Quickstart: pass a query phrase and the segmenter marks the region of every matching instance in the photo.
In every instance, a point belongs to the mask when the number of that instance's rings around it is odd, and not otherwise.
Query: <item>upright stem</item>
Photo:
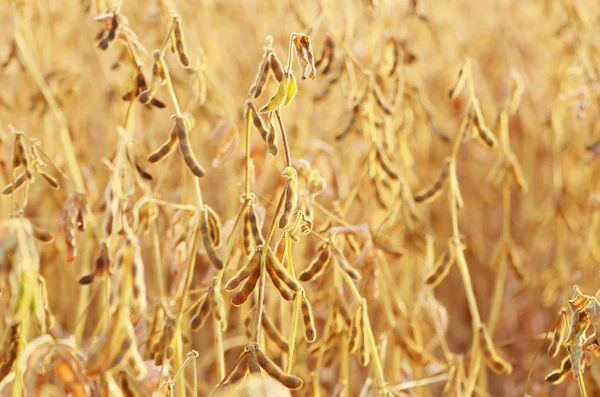
[[[282,192],[279,199],[275,213],[262,249],[261,261],[260,265],[261,269],[259,285],[255,327],[254,342],[259,343],[260,339],[261,324],[264,301],[264,293],[266,277],[266,262],[267,250],[269,250],[269,244],[272,238],[277,222],[278,215],[283,205],[285,196],[285,192]]]

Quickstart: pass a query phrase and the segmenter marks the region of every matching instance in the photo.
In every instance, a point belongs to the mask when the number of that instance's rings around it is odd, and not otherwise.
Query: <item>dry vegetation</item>
[[[599,177],[600,7],[596,1],[338,1],[334,0],[236,1],[11,1],[0,8],[0,183],[3,190],[0,202],[0,396],[287,396],[600,396],[599,344],[595,336],[599,319],[600,210]]]

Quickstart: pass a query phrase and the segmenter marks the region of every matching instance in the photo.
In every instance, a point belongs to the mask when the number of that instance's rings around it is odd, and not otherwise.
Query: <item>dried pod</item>
[[[188,132],[185,119],[179,116],[175,116],[174,119],[175,123],[175,127],[178,132],[179,145],[180,151],[183,157],[186,164],[192,173],[197,177],[203,177],[205,173],[204,169],[200,165],[193,152],[190,145]]]
[[[149,162],[154,163],[159,161],[165,158],[174,148],[178,138],[178,132],[174,125],[171,130],[169,138],[158,150],[149,155],[148,160]]]
[[[249,351],[245,350],[240,356],[234,368],[231,372],[223,381],[220,386],[224,386],[235,383],[243,379],[248,371],[250,362],[253,358],[253,354]]]
[[[366,308],[366,304],[363,297],[363,301],[361,305],[360,309],[362,313],[359,320],[359,326],[362,332],[362,340],[359,347],[359,360],[360,364],[364,367],[368,366],[370,362],[370,352],[368,346],[368,335],[366,327],[365,322],[368,317]]]
[[[292,167],[286,167],[282,174],[287,180],[284,190],[283,194],[285,195],[283,209],[279,221],[279,228],[283,229],[287,227],[291,218],[292,214],[296,208],[298,200],[298,183],[296,170]]]
[[[387,100],[383,94],[379,86],[376,82],[372,82],[372,89],[375,100],[377,104],[383,112],[387,115],[392,115],[394,112],[394,108]]]
[[[214,315],[217,321],[223,322],[225,319],[225,307],[222,295],[219,289],[215,287],[216,283],[216,279],[213,279],[208,287],[208,298],[210,301],[211,308]]]
[[[150,83],[150,87],[140,92],[138,97],[139,101],[143,104],[150,104],[156,93],[158,89],[166,77],[166,73],[163,69],[160,52],[159,50],[155,50],[152,54],[153,60],[152,74],[152,78]]]
[[[379,165],[384,172],[393,180],[398,180],[399,178],[398,172],[395,170],[386,154],[384,152],[382,148],[378,147],[376,149],[376,158]]]
[[[273,74],[278,82],[282,80],[283,74],[283,69],[282,65],[280,61],[274,52],[272,52],[270,58],[270,68],[273,73]]]
[[[552,358],[557,356],[559,352],[561,347],[564,343],[566,338],[566,334],[568,323],[566,309],[562,308],[559,313],[556,326],[554,330],[552,338],[551,343],[548,350],[548,355]]]
[[[466,61],[461,67],[458,73],[456,78],[448,92],[448,96],[452,99],[456,99],[460,93],[464,84],[466,77],[466,70],[468,66],[468,61]]]
[[[180,63],[185,67],[189,67],[190,63],[185,44],[182,31],[181,20],[180,16],[176,16],[173,21],[174,26],[173,27],[173,38],[175,42],[175,48],[179,58]]]
[[[298,282],[293,278],[281,264],[270,249],[267,247],[266,265],[267,269],[271,269],[273,273],[269,273],[274,283],[275,283],[274,278],[279,278],[290,289],[295,292],[299,292],[302,288]],[[273,278],[273,274],[277,276]]]
[[[356,352],[362,342],[362,334],[363,330],[361,326],[363,311],[361,305],[355,311],[353,316],[352,323],[350,330],[349,353],[352,354]]]
[[[512,365],[500,356],[496,351],[493,345],[493,343],[484,325],[480,325],[479,330],[479,340],[480,346],[484,359],[492,371],[498,374],[510,374],[512,371]]]
[[[266,268],[268,274],[271,279],[273,284],[280,293],[282,297],[286,300],[291,301],[294,297],[294,293],[278,275],[274,268],[268,265]]]
[[[266,83],[270,66],[270,62],[266,59],[263,59],[262,63],[261,63],[255,86],[253,86],[251,90],[255,88],[255,93],[254,98],[258,98],[261,95]]]
[[[37,173],[46,181],[48,185],[54,189],[58,190],[59,189],[59,185],[56,179],[41,170],[37,170]]]
[[[360,280],[360,273],[356,269],[349,265],[348,261],[340,251],[334,246],[332,246],[332,253],[337,263],[343,271],[349,275],[352,279],[356,280]]]
[[[260,277],[261,271],[261,267],[259,263],[250,274],[246,281],[240,290],[234,293],[231,298],[231,303],[235,306],[239,306],[243,304],[248,298],[254,289]]]
[[[323,270],[328,264],[331,257],[331,248],[330,244],[325,244],[317,257],[309,267],[308,269],[303,272],[299,275],[299,280],[304,282],[312,280],[316,278],[321,274]]]
[[[266,142],[268,142],[268,138],[269,132],[264,125],[263,121],[258,112],[254,103],[250,102],[247,105],[250,111],[251,116],[253,124],[260,134],[262,139]]]
[[[257,246],[264,244],[264,238],[258,223],[258,219],[254,202],[253,201],[250,205],[248,212],[248,219],[250,224],[252,236],[254,237],[254,241]]]
[[[139,176],[143,179],[148,181],[152,181],[153,180],[153,176],[148,172],[145,170],[136,162],[135,164],[135,168]]]
[[[5,196],[11,194],[15,191],[20,187],[29,179],[27,173],[22,173],[15,178],[13,183],[8,184],[3,190],[2,192]]]
[[[258,362],[263,369],[272,377],[278,381],[286,387],[293,390],[302,387],[303,381],[298,377],[290,374],[286,374],[282,369],[269,358],[259,349],[257,347],[256,351],[256,355]]]
[[[249,215],[250,208],[249,207],[244,215],[244,221],[242,227],[242,243],[245,255],[249,256],[252,254],[254,247],[254,241],[252,233],[252,226],[250,222]]]
[[[225,287],[226,290],[232,290],[236,288],[239,284],[247,278],[255,271],[257,267],[260,268],[260,262],[262,253],[260,249],[257,249],[252,256],[247,264],[231,279],[227,283]]]
[[[443,256],[439,258],[437,262],[434,266],[428,273],[425,277],[425,282],[429,287],[434,288],[442,282],[449,272],[455,260],[454,256],[451,250],[446,252]]]
[[[448,180],[450,160],[449,159],[445,159],[442,169],[438,178],[435,183],[424,191],[417,194],[413,197],[414,201],[418,203],[428,203],[434,201],[440,195]]]
[[[206,206],[205,208],[207,212],[208,218],[209,232],[211,243],[213,247],[218,248],[221,244],[221,228],[222,226],[220,218],[216,212],[210,207]]]
[[[209,216],[209,211],[206,206],[205,206],[200,223],[200,227],[202,235],[202,239],[204,248],[211,263],[219,270],[223,269],[223,264],[221,258],[217,254],[213,245],[213,239],[211,238],[211,234]]]
[[[76,234],[77,230],[81,231],[85,230],[85,219],[87,214],[88,208],[87,200],[86,196],[80,193],[74,192],[69,197],[65,203],[63,214],[63,227],[65,234],[65,240],[67,247],[67,259],[69,262],[74,260],[76,256]]]
[[[305,337],[308,343],[314,342],[316,338],[316,334],[315,323],[312,308],[303,290],[300,294],[300,300],[301,309],[303,317],[302,318],[305,330]]]

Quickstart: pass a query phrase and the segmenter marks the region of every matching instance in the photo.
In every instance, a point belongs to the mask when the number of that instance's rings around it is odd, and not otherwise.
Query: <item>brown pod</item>
[[[561,347],[564,343],[566,339],[566,333],[568,324],[566,308],[562,308],[559,313],[556,326],[553,333],[551,343],[548,350],[548,355],[552,358],[557,356],[559,352]]]
[[[493,343],[484,325],[480,325],[479,330],[479,340],[480,346],[484,359],[492,371],[498,374],[509,374],[512,372],[512,368],[511,364],[498,355],[493,345]]]
[[[279,228],[283,229],[287,227],[290,221],[292,214],[296,208],[298,200],[298,186],[297,175],[296,170],[292,167],[286,167],[282,174],[282,175],[286,177],[287,179],[283,194],[285,195],[284,200],[284,204],[282,212],[280,216],[279,223]]]
[[[239,284],[247,278],[254,272],[257,267],[260,267],[261,250],[256,250],[246,265],[231,279],[227,283],[225,287],[226,290],[232,290],[236,288]]]
[[[221,230],[222,226],[221,221],[217,213],[210,207],[206,206],[206,209],[208,217],[209,229],[209,233],[213,247],[218,248],[221,244]]]
[[[231,303],[235,306],[239,306],[243,304],[248,298],[251,294],[255,287],[260,277],[261,272],[261,268],[260,264],[256,266],[252,273],[251,273],[241,289],[233,294],[231,298]]]
[[[394,109],[392,105],[386,100],[378,84],[374,82],[373,85],[373,91],[375,99],[377,104],[386,115],[392,115],[394,111]]]
[[[171,130],[170,135],[168,141],[163,144],[158,150],[153,153],[149,155],[148,160],[149,162],[154,163],[159,161],[166,157],[174,148],[178,138],[177,131],[174,125]]]
[[[160,53],[158,50],[155,50],[152,55],[153,58],[152,77],[150,84],[150,87],[143,90],[140,93],[138,98],[141,103],[146,105],[150,104],[156,92],[160,86],[165,77],[165,72],[162,68],[161,64]]]
[[[192,150],[190,145],[188,133],[185,120],[183,117],[175,116],[175,125],[178,132],[179,144],[180,151],[183,157],[186,164],[192,173],[197,177],[203,177],[205,173],[203,168],[201,167]]]
[[[284,338],[279,330],[275,326],[270,319],[264,310],[261,318],[261,322],[266,334],[279,348],[283,352],[287,352],[289,347],[288,342]]]
[[[350,331],[349,349],[349,353],[352,354],[356,352],[358,348],[362,341],[362,329],[361,327],[362,307],[360,306],[355,310]]]
[[[22,173],[15,178],[14,183],[9,184],[4,188],[2,192],[5,196],[11,194],[24,184],[24,182],[28,180],[28,176],[27,173]]]
[[[399,178],[398,172],[394,168],[391,163],[391,162],[381,148],[376,148],[376,158],[378,163],[383,171],[393,180],[398,180]]]
[[[274,52],[272,52],[270,58],[270,67],[277,81],[280,82],[283,76],[283,69],[282,65],[280,61]]]
[[[254,242],[252,232],[252,227],[249,218],[249,207],[244,216],[244,222],[242,228],[242,242],[244,253],[248,256],[253,253],[254,246]]]
[[[287,247],[286,241],[285,234],[282,234],[275,248],[275,256],[280,263],[282,263],[284,259],[284,257],[286,253],[286,245]]]
[[[310,267],[299,275],[299,280],[304,282],[312,280],[318,277],[329,262],[331,257],[331,248],[330,244],[325,244],[323,248],[317,257],[310,266]]]
[[[210,231],[208,211],[206,208],[203,212],[200,226],[202,235],[202,239],[205,250],[210,261],[218,270],[222,270],[223,266],[222,260],[218,256],[212,243]]]
[[[233,370],[232,371],[221,384],[223,386],[229,385],[239,381],[244,378],[249,368],[249,364],[251,360],[253,355],[249,351],[244,351],[240,356]]]
[[[264,125],[263,121],[258,112],[254,103],[249,103],[248,106],[250,110],[251,115],[253,124],[260,134],[262,139],[266,142],[268,142],[268,137],[269,133],[265,126]]]
[[[268,147],[268,151],[271,155],[276,156],[278,152],[278,149],[276,145],[276,142],[275,127],[272,122],[272,117],[273,111],[268,114],[269,129],[267,132],[266,138],[266,142]]]
[[[288,388],[293,390],[302,387],[304,382],[298,377],[290,374],[287,374],[276,364],[259,349],[256,350],[256,355],[258,362],[263,369],[272,377]]]
[[[54,189],[58,190],[59,189],[59,185],[56,179],[44,172],[45,171],[38,170],[37,172],[48,184],[48,185]]]
[[[433,185],[423,192],[416,194],[413,198],[415,202],[420,203],[425,203],[430,202],[437,198],[442,191],[448,179],[449,169],[450,162],[449,159],[445,159],[443,167],[437,180]]]
[[[188,55],[187,54],[186,48],[183,36],[181,24],[181,18],[177,16],[174,20],[173,36],[175,41],[175,48],[177,53],[179,57],[180,63],[185,67],[189,67],[190,64]]]
[[[217,321],[223,321],[225,317],[225,308],[222,296],[220,291],[215,287],[216,279],[213,279],[210,283],[208,287],[208,298],[210,299],[210,303],[213,313]]]
[[[94,275],[101,275],[108,274],[109,270],[110,262],[108,247],[105,241],[100,244],[99,251],[100,251],[95,261],[94,266]]]
[[[207,295],[207,297],[205,297],[198,310],[192,318],[190,326],[192,331],[195,331],[201,328],[204,324],[211,310],[210,302]]]
[[[260,66],[260,70],[258,78],[256,82],[255,89],[255,93],[254,98],[258,98],[261,94],[262,93],[268,78],[268,74],[270,66],[268,60],[264,59]]]
[[[337,263],[343,271],[349,275],[352,279],[357,280],[361,279],[360,273],[354,268],[348,264],[347,260],[341,252],[334,246],[332,248],[332,253]]]
[[[319,59],[315,61],[315,66],[319,67],[324,64],[323,68],[322,73],[326,75],[330,72],[335,56],[335,44],[330,34],[327,34],[325,40],[323,50]]]
[[[254,237],[255,244],[258,246],[264,244],[264,238],[262,234],[261,230],[258,224],[258,219],[254,202],[252,202],[248,211],[248,219],[250,224],[252,236]]]
[[[200,230],[202,233],[202,243],[207,256],[211,263],[219,270],[223,269],[223,261],[219,257],[216,252],[212,242],[210,230],[210,226],[208,218],[208,210],[204,209],[200,223]]]
[[[136,170],[139,176],[143,179],[148,181],[152,181],[153,180],[153,176],[150,173],[145,170],[136,162],[135,165]]]
[[[284,299],[289,301],[293,300],[294,296],[294,292],[290,290],[287,286],[279,277],[275,271],[272,267],[267,266],[266,269],[271,279],[273,284],[280,293]]]
[[[312,308],[309,301],[306,297],[304,292],[301,292],[301,309],[303,317],[303,322],[305,330],[305,337],[308,342],[314,342],[316,338],[316,331],[314,318]]]
[[[446,252],[443,257],[441,257],[430,272],[426,275],[425,280],[426,285],[430,287],[434,288],[442,282],[445,278],[449,272],[453,264],[455,259],[451,252]]]
[[[281,264],[269,248],[267,252],[266,263],[266,267],[272,269],[277,276],[282,281],[286,284],[288,288],[295,292],[299,292],[302,288],[298,282],[293,278]]]

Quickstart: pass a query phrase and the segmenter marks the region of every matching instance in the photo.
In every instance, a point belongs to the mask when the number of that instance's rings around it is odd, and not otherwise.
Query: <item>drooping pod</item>
[[[171,153],[174,148],[178,138],[178,132],[175,127],[175,125],[173,125],[170,132],[169,139],[156,151],[149,155],[148,160],[149,162],[154,163],[164,159],[167,155]]]
[[[179,145],[180,151],[183,157],[186,164],[192,173],[197,177],[203,177],[205,173],[204,169],[200,165],[193,152],[190,145],[188,132],[186,124],[185,118],[178,116],[174,116],[175,127],[178,133]]]
[[[512,371],[512,365],[499,355],[496,351],[492,341],[484,325],[480,325],[479,330],[479,341],[481,350],[485,361],[490,369],[494,372],[498,374],[510,374]]]
[[[425,284],[432,288],[434,288],[442,282],[445,278],[449,272],[455,260],[452,250],[448,250],[443,256],[441,256],[438,260],[434,266],[427,274],[425,277]]]
[[[227,290],[232,290],[236,288],[239,284],[247,278],[254,272],[257,267],[260,267],[260,261],[262,253],[261,254],[261,249],[257,249],[251,257],[247,264],[232,278],[226,283],[225,288]]]
[[[206,206],[201,215],[200,226],[202,235],[202,239],[205,250],[210,261],[219,271],[223,268],[223,264],[221,258],[217,255],[213,241],[211,237],[211,233],[209,217],[209,211]]]
[[[299,275],[298,279],[303,282],[310,281],[316,278],[321,275],[324,269],[330,261],[331,255],[331,244],[324,244],[318,256],[306,270]]]
[[[269,273],[273,279],[277,278],[281,280],[289,289],[295,292],[298,292],[302,290],[302,288],[298,282],[293,278],[281,264],[269,248],[264,249],[268,249],[266,259],[266,265],[267,269],[271,269],[273,273]],[[277,277],[273,277],[274,274]]]
[[[188,57],[185,43],[183,35],[181,23],[181,19],[179,16],[175,16],[173,22],[173,34],[174,46],[180,62],[183,67],[189,67],[190,65],[189,57]]]
[[[282,384],[288,388],[294,390],[302,387],[304,382],[298,377],[294,375],[287,374],[265,354],[258,347],[256,350],[256,355],[258,362],[265,372]]]
[[[310,303],[306,297],[304,291],[300,291],[300,302],[302,314],[302,318],[305,330],[305,337],[308,343],[314,342],[316,338],[316,331],[314,317],[312,309]]]
[[[426,203],[431,202],[437,198],[441,193],[446,184],[448,179],[449,171],[450,160],[446,159],[443,166],[439,176],[435,183],[424,191],[414,195],[413,199],[417,203]]]
[[[284,190],[284,205],[279,221],[279,228],[283,229],[287,227],[291,218],[291,216],[297,205],[298,199],[298,183],[296,170],[292,167],[286,167],[282,174],[287,180]]]

